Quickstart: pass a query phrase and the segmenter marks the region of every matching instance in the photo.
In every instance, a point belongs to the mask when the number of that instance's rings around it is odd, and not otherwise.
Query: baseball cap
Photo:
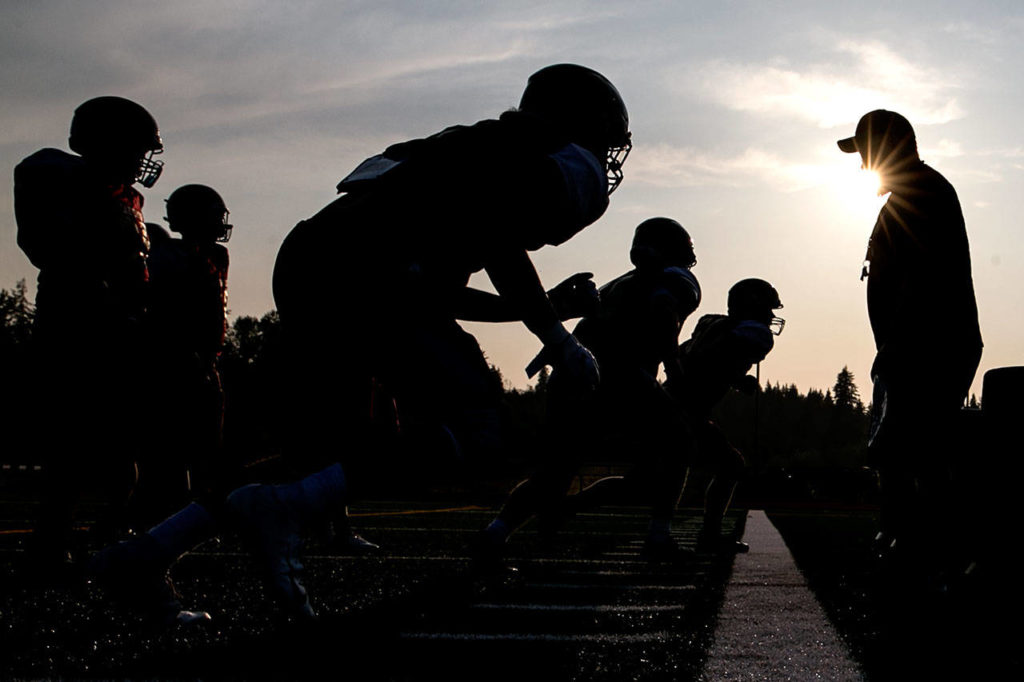
[[[895,148],[908,139],[913,140],[916,148],[915,134],[911,125],[907,119],[898,113],[882,109],[869,112],[862,116],[857,125],[854,136],[836,141],[839,149],[846,153],[858,152],[871,139],[891,142],[890,146]]]

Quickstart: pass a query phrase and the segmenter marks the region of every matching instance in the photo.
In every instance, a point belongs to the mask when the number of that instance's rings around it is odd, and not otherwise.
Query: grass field
[[[215,617],[209,626],[191,631],[153,631],[125,607],[110,602],[96,587],[75,580],[65,589],[35,584],[23,569],[22,534],[0,534],[0,678],[151,678],[314,679],[326,674],[349,679],[695,679],[700,670],[732,563],[704,556],[682,565],[650,565],[638,557],[648,518],[643,508],[617,508],[579,516],[549,545],[530,526],[512,538],[508,560],[520,569],[516,575],[482,579],[472,574],[466,548],[471,536],[491,518],[495,510],[477,506],[379,501],[351,509],[359,531],[383,545],[379,556],[350,557],[313,540],[306,555],[307,585],[322,619],[312,627],[279,621],[263,598],[261,585],[235,539],[209,542],[179,562],[173,573],[187,606],[208,608]],[[674,532],[683,545],[694,543],[700,517],[697,509],[682,510]],[[742,523],[742,512],[729,517],[729,524]]]

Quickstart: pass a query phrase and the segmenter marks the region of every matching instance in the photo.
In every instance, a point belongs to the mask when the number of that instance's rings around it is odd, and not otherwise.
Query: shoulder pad
[[[15,167],[15,178],[16,182],[27,177],[35,178],[42,182],[65,182],[69,178],[85,172],[87,167],[84,158],[53,148],[44,148],[27,157]]]
[[[700,287],[696,278],[689,269],[678,267],[670,267],[663,270],[659,276],[661,290],[674,298],[680,310],[685,310],[688,315],[699,306],[702,296]]]
[[[705,329],[724,319],[728,319],[727,315],[719,314],[705,314],[700,317],[695,328],[695,331]]]
[[[348,175],[338,183],[337,188],[339,193],[351,191],[353,189],[377,180],[399,166],[402,162],[387,157],[382,154],[378,154],[365,160],[361,163]]]
[[[598,290],[599,294],[603,295],[606,293],[614,290],[624,282],[628,282],[634,278],[636,274],[636,270],[631,270],[602,285]]]
[[[563,243],[602,216],[609,206],[607,187],[607,178],[601,165],[592,153],[574,143],[570,143],[548,156],[555,165],[563,180],[565,204],[569,212],[568,219],[560,229],[547,236],[546,244],[557,246]]]
[[[748,350],[753,362],[761,361],[774,347],[774,337],[769,328],[759,322],[748,320],[744,320],[737,323],[732,333],[737,339],[741,341]]]
[[[173,239],[169,231],[161,224],[152,222],[148,222],[145,224],[147,233],[153,246],[160,244]]]
[[[396,143],[387,147],[384,152],[366,159],[337,185],[338,193],[351,191],[378,181],[386,175],[394,177],[396,169],[403,167],[422,167],[421,162],[429,163],[430,176],[446,177],[450,170],[445,167],[454,160],[461,163],[467,154],[493,149],[498,128],[498,121],[487,119],[470,126],[462,125],[450,126],[430,136]]]
[[[723,321],[729,321],[730,318],[722,314],[705,314],[699,318],[696,324],[689,340],[683,344],[692,346],[698,342],[703,343],[710,337],[719,338],[723,333],[727,333],[731,330],[722,328]]]
[[[419,157],[428,157],[432,163],[442,164],[452,157],[457,157],[464,154],[490,150],[509,136],[502,134],[503,127],[494,119],[485,119],[471,125],[453,125],[429,136],[392,144],[385,149],[382,156],[398,161],[403,161]]]

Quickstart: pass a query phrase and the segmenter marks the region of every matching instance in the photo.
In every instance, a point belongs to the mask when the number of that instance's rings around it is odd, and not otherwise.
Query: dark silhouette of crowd
[[[349,550],[374,551],[348,524],[347,506],[360,490],[360,462],[376,457],[381,417],[419,426],[430,449],[458,462],[484,458],[502,448],[501,391],[476,340],[458,321],[521,322],[541,344],[528,373],[551,370],[544,424],[534,443],[542,465],[510,493],[504,507],[473,541],[474,570],[482,575],[505,571],[504,550],[514,531],[535,515],[551,537],[576,513],[617,500],[651,508],[642,556],[651,562],[688,562],[694,552],[727,555],[748,550],[739,537],[724,533],[722,520],[746,468],[745,457],[713,420],[712,410],[731,389],[753,394],[761,389],[751,369],[767,357],[782,329],[780,292],[762,278],[743,278],[728,291],[726,313],[701,315],[690,338],[679,343],[683,324],[703,303],[691,233],[672,217],[652,217],[637,225],[629,257],[634,268],[599,287],[583,272],[546,291],[529,255],[544,245],[570,249],[569,240],[605,214],[632,146],[627,107],[613,83],[582,65],[556,64],[530,75],[518,107],[493,118],[392,145],[361,163],[337,184],[338,198],[284,236],[273,271],[273,292],[281,323],[273,417],[282,427],[281,451],[294,478],[245,485],[223,446],[225,402],[218,366],[227,328],[229,210],[222,196],[209,185],[186,184],[166,200],[167,229],[143,219],[143,194],[160,177],[162,142],[154,116],[135,102],[110,95],[86,101],[73,113],[68,152],[46,148],[26,158],[14,171],[18,244],[40,272],[33,333],[32,404],[40,417],[35,444],[46,467],[46,491],[29,550],[34,572],[59,579],[79,566],[109,594],[165,625],[202,622],[209,614],[184,608],[167,575],[176,560],[199,543],[228,530],[241,536],[282,613],[306,621],[316,615],[302,581],[301,538],[316,529],[333,528]],[[867,294],[875,345],[872,447],[885,497],[880,544],[934,567],[947,500],[948,424],[965,399],[982,351],[965,228],[954,189],[920,159],[910,124],[897,113],[868,113],[841,150],[861,153],[865,167],[878,170],[890,196],[870,237]],[[708,473],[704,522],[695,548],[681,547],[669,530],[690,469]],[[75,507],[85,491],[101,490],[106,507],[93,539],[105,548],[90,556],[74,556]],[[611,449],[629,462],[629,471],[568,494],[581,465]],[[496,294],[467,286],[476,272],[485,272]],[[951,315],[962,324],[937,330],[936,321]]]

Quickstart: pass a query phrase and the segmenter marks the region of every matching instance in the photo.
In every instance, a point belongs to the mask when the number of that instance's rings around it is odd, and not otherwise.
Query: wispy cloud
[[[767,64],[753,64],[735,61],[717,60],[704,65],[699,85],[703,93],[717,103],[730,109],[766,115],[794,116],[823,128],[829,128],[856,120],[860,113],[875,108],[897,109],[919,124],[939,124],[964,116],[955,96],[958,86],[956,79],[947,72],[918,65],[880,42],[842,41],[836,45],[834,54],[827,61],[796,66],[783,59]]]
[[[964,152],[961,143],[943,138],[935,145],[920,148],[921,157],[925,159],[938,158],[954,158],[963,156]]]
[[[1024,147],[1018,146],[995,149],[980,152],[976,155],[981,156],[988,156],[1012,159],[1019,159],[1024,158]]]
[[[976,184],[984,184],[1001,183],[1004,179],[1003,175],[997,171],[976,169],[967,169],[960,172],[958,176],[968,182]]]
[[[997,44],[1004,38],[1004,32],[997,28],[985,26],[975,23],[964,21],[948,23],[943,29],[944,32],[957,38],[987,46],[992,46]]]
[[[688,187],[717,186],[736,187],[764,184],[781,191],[797,191],[824,184],[832,178],[839,163],[794,163],[777,154],[758,148],[749,148],[736,155],[728,156],[717,155],[690,147],[677,147],[669,145],[657,145],[630,156],[628,171],[631,181],[661,187]]]

